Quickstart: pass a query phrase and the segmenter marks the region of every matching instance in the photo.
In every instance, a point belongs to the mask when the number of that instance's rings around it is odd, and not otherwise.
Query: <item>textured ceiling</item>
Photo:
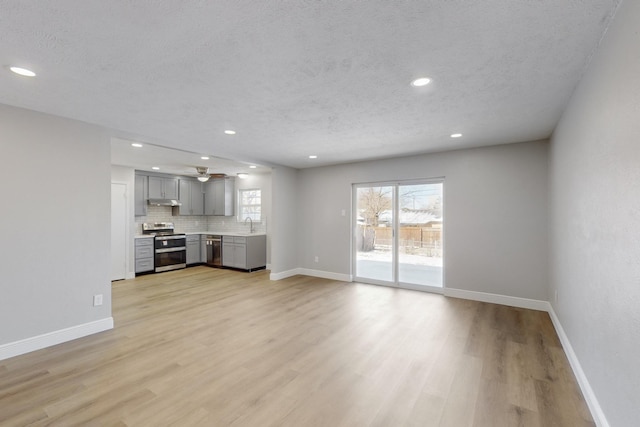
[[[259,174],[270,173],[272,168],[253,164],[227,160],[211,156],[209,159],[203,160],[200,154],[166,148],[155,145],[143,144],[142,148],[134,148],[131,144],[139,141],[128,140],[120,138],[111,138],[111,160],[113,164],[130,167],[140,170],[153,171],[154,166],[158,168],[157,172],[186,176],[198,176],[196,166],[209,168],[209,173],[224,174],[235,177],[237,173]]]
[[[467,0],[273,1],[240,0],[190,1],[57,0],[45,1],[0,0],[0,61],[3,66],[20,65],[39,73],[34,79],[15,76],[4,68],[0,74],[0,102],[102,125],[113,130],[113,135],[248,162],[282,164],[297,168],[425,152],[541,139],[549,137],[589,58],[607,26],[618,0]],[[413,88],[408,82],[419,76],[430,76],[434,82],[423,88]],[[238,131],[233,137],[222,134],[228,128]],[[460,131],[464,137],[453,140],[448,135]],[[319,156],[315,162],[307,158],[311,153]]]

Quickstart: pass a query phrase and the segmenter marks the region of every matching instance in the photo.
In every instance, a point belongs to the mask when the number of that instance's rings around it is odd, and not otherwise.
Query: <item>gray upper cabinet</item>
[[[217,202],[220,201],[223,203],[216,203],[216,215],[229,216],[234,216],[235,184],[235,179],[228,178],[220,181],[222,181],[216,195],[218,198]]]
[[[199,181],[195,180],[191,182],[191,205],[192,215],[204,215],[204,193],[203,184]]]
[[[136,174],[135,177],[134,195],[135,201],[135,216],[146,216],[147,212],[148,186],[148,176],[144,175]]]
[[[181,206],[175,207],[173,209],[173,215],[204,215],[204,200],[203,185],[201,182],[194,179],[190,179],[180,178],[179,183],[179,193]]]
[[[235,181],[233,178],[226,178],[224,179],[215,179],[211,180],[204,185],[205,189],[205,195],[204,199],[205,203],[205,215],[226,216],[234,216],[234,203]]]
[[[149,176],[148,181],[148,199],[178,199],[179,193],[179,182],[178,178]]]

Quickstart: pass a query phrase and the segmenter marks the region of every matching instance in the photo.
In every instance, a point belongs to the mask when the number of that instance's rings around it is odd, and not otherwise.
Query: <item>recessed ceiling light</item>
[[[246,179],[249,175],[250,174],[244,173],[238,173],[237,176],[242,179]]]
[[[131,146],[134,147],[139,148],[143,147],[143,145],[139,143],[132,143]]]
[[[309,155],[309,157],[308,155],[309,159],[317,159],[318,156],[316,155]]]
[[[225,130],[224,133],[228,135],[235,135],[236,133],[236,131],[232,130]]]
[[[9,69],[13,72],[20,75],[28,77],[32,77],[36,76],[36,73],[28,69],[23,68],[19,67],[11,66]]]
[[[250,165],[249,168],[254,169],[258,167],[254,165]]]
[[[154,167],[156,166],[152,167],[152,170],[160,170],[160,168],[158,167]]]
[[[460,133],[453,133],[455,134],[451,134],[450,137],[453,138],[457,138],[462,137],[462,134]]]
[[[418,78],[412,81],[411,84],[412,86],[416,87],[420,87],[425,86],[431,82],[431,79],[426,77],[421,77],[423,78]]]
[[[201,156],[201,159],[204,160],[208,160],[211,159],[207,156]]]

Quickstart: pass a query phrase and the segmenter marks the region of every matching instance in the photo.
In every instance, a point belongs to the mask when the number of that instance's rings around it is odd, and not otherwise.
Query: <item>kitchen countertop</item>
[[[198,234],[203,235],[209,235],[232,236],[239,236],[243,237],[252,236],[261,236],[267,234],[264,232],[256,232],[252,233],[244,232],[228,232],[208,231],[203,231],[199,232],[187,232],[183,234],[190,235],[194,235]]]
[[[252,236],[262,236],[267,234],[264,232],[256,232],[252,233],[244,232],[227,232],[205,231],[200,231],[196,232],[186,232],[182,234],[189,235],[209,235],[232,236],[247,237]],[[134,236],[135,239],[144,238],[153,238],[153,236],[140,234]],[[181,234],[179,231],[175,234]]]

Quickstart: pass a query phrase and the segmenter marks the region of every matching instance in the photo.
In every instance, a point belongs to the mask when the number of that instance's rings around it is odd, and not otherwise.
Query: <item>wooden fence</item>
[[[399,230],[399,246],[405,250],[426,249],[429,256],[441,256],[442,252],[442,228],[403,226]],[[359,224],[358,229],[357,243],[359,251],[369,251],[374,250],[376,246],[391,246],[392,240],[392,227],[366,227]]]

